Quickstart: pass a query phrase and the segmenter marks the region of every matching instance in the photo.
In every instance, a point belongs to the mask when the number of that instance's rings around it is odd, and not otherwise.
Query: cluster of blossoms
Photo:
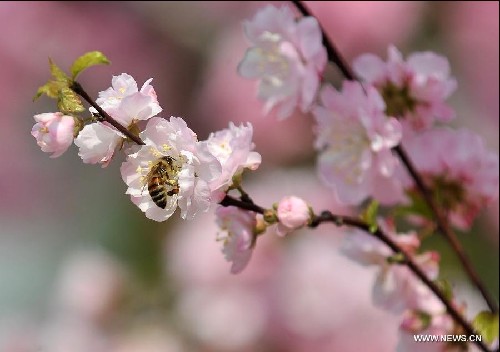
[[[258,80],[258,97],[263,100],[265,114],[275,110],[279,119],[290,117],[296,108],[313,116],[319,175],[341,203],[357,206],[371,198],[383,205],[409,207],[419,191],[394,149],[403,147],[450,223],[462,229],[469,228],[482,207],[498,197],[499,157],[486,149],[480,137],[466,130],[455,130],[441,125],[452,120],[456,113],[444,102],[456,88],[447,59],[429,52],[411,54],[406,60],[395,47],[389,46],[387,62],[369,53],[354,59],[353,68],[359,81],[345,81],[340,89],[321,81],[327,61],[327,50],[323,45],[322,31],[316,19],[308,16],[296,21],[293,11],[285,7],[278,8],[269,5],[244,24],[245,33],[251,45],[237,68],[241,76]],[[190,220],[221,203],[215,211],[224,256],[232,263],[231,273],[240,273],[248,264],[258,236],[275,223],[279,237],[312,223],[315,215],[305,201],[293,196],[285,197],[270,209],[258,207],[240,187],[241,175],[245,169],[256,170],[261,162],[261,155],[254,151],[252,124],[237,126],[230,123],[228,128],[211,134],[201,142],[181,117],[167,119],[157,116],[162,110],[149,79],[140,90],[131,75],[123,74],[113,78],[112,87],[100,93],[95,103],[119,124],[142,142],[131,145],[129,136],[118,130],[93,107],[90,122],[60,112],[36,115],[32,133],[43,151],[53,153],[52,157],[60,156],[74,140],[83,162],[107,166],[118,149],[127,156],[119,170],[132,202],[151,220],[166,221],[179,207],[181,218]],[[361,231],[353,231],[343,248],[347,256],[363,264],[380,268],[372,291],[375,304],[391,311],[405,314],[400,330],[411,333],[435,331],[452,334],[458,328],[448,315],[442,301],[400,261],[389,247]],[[430,280],[437,280],[439,255],[432,251],[419,253],[420,240],[416,232],[398,235],[391,221],[378,220],[378,225],[401,250],[404,257],[413,260]],[[244,207],[229,206],[223,203],[229,191],[237,189]]]
[[[238,68],[238,72],[245,78],[259,78],[258,97],[265,101],[264,113],[268,113],[274,108],[278,108],[278,117],[282,119],[289,117],[298,105],[303,113],[310,110],[320,85],[320,77],[326,65],[327,59],[326,50],[321,43],[321,31],[317,20],[312,17],[302,18],[297,22],[292,11],[288,7],[277,8],[269,4],[255,15],[254,19],[244,22],[244,31],[252,47],[248,49]]]
[[[315,145],[318,152],[318,172],[320,177],[334,192],[340,202],[350,205],[359,205],[370,197],[385,205],[407,204],[414,186],[398,158],[391,150],[398,145],[408,146],[408,154],[415,163],[418,171],[425,175],[432,191],[438,194],[443,186],[447,187],[444,206],[451,204],[450,222],[463,228],[468,227],[480,209],[498,197],[498,155],[487,151],[479,137],[470,132],[460,132],[436,127],[436,122],[445,123],[455,118],[455,112],[444,102],[456,88],[456,80],[450,76],[450,67],[446,58],[431,52],[413,53],[405,61],[402,55],[393,45],[388,48],[388,60],[384,61],[372,54],[364,54],[354,60],[353,69],[360,81],[345,81],[339,91],[328,83],[317,81],[325,67],[323,59],[322,35],[318,22],[309,16],[295,21],[292,11],[285,7],[266,6],[251,20],[244,23],[245,32],[252,46],[248,51],[240,64],[239,70],[242,77],[259,79],[259,98],[264,99],[266,106],[273,106],[278,102],[283,102],[284,91],[286,87],[286,109],[278,111],[278,119],[290,116],[294,107],[304,112],[311,111],[315,121],[316,140]],[[301,72],[301,67],[316,67],[300,82],[290,73]],[[290,52],[303,54],[298,62],[290,59]],[[297,96],[308,96],[306,109],[303,100],[296,100]],[[281,90],[267,89],[273,81]],[[296,38],[307,38],[308,45]],[[275,63],[283,63],[276,68]]]
[[[139,121],[145,121],[158,114],[162,111],[157,100],[156,94],[150,83],[152,79],[146,81],[139,91],[136,81],[129,74],[122,74],[112,78],[112,87],[100,93],[96,103],[122,125],[128,129],[133,129]],[[121,148],[126,139],[124,135],[119,132],[108,123],[104,122],[95,122],[85,126],[78,134],[75,140],[75,144],[79,147],[79,155],[85,163],[100,164],[104,167],[108,165],[112,158],[117,148]],[[97,113],[96,109],[91,109],[92,113]]]
[[[452,318],[447,314],[445,306],[436,297],[406,266],[402,265],[389,247],[373,237],[359,230],[354,230],[345,237],[342,247],[342,252],[348,257],[365,266],[376,266],[378,270],[372,293],[373,304],[396,314],[404,314],[400,327],[401,331],[409,334],[403,334],[399,342],[399,350],[404,351],[412,350],[414,341],[410,334],[454,334],[458,329]],[[390,238],[410,257],[420,266],[429,279],[434,280],[438,279],[440,254],[434,251],[418,252],[421,242],[415,232],[405,233],[396,233],[394,224],[388,220],[380,220],[379,225]],[[453,346],[443,343],[435,350],[440,351],[446,351]]]
[[[150,79],[139,90],[136,81],[126,73],[112,78],[112,87],[100,92],[96,104],[130,131],[140,131],[140,121],[146,121],[145,129],[138,134],[144,145],[131,144],[129,139],[108,122],[96,121],[97,110],[91,107],[91,123],[84,125],[84,120],[58,112],[36,115],[32,133],[43,151],[52,153],[53,158],[63,154],[73,142],[79,149],[79,155],[85,163],[99,164],[103,167],[107,167],[118,149],[124,151],[126,158],[120,169],[123,180],[128,187],[126,191],[132,202],[142,210],[148,218],[157,221],[165,221],[179,208],[182,219],[193,219],[198,213],[207,211],[214,205],[222,201],[229,190],[238,186],[239,179],[244,169],[256,170],[261,162],[261,155],[254,150],[252,124],[237,126],[231,123],[227,129],[211,133],[206,140],[200,141],[182,118],[172,116],[169,120],[156,116],[162,111]],[[241,272],[248,262],[258,233],[256,213],[241,210],[235,207],[220,207],[216,210],[217,222],[222,230],[218,237],[223,241],[223,251],[227,259],[233,263],[232,272]],[[281,202],[273,223],[283,220],[278,226],[282,235],[306,224],[311,216],[305,201],[291,197]],[[294,215],[298,205],[298,216]]]
[[[420,52],[411,54],[405,62],[400,52],[393,46],[389,46],[387,63],[372,54],[364,54],[354,60],[353,65],[355,72],[364,82],[375,87],[382,96],[386,104],[386,110],[387,116],[396,116],[407,131],[420,131],[432,127],[435,121],[447,122],[455,118],[455,112],[444,102],[456,88],[457,84],[454,78],[450,78],[450,68],[447,59],[432,52]]]
[[[467,130],[455,130],[443,125],[454,119],[455,113],[445,100],[456,90],[457,82],[450,75],[450,66],[446,58],[431,52],[413,53],[406,58],[393,46],[389,46],[387,62],[372,54],[364,54],[354,60],[353,67],[357,81],[344,81],[340,90],[330,84],[312,80],[321,77],[325,65],[318,65],[318,56],[307,55],[303,43],[284,33],[301,33],[307,20],[309,49],[322,54],[325,49],[318,49],[318,43],[322,42],[321,30],[317,22],[307,17],[296,21],[292,12],[285,7],[279,8],[268,6],[245,24],[245,32],[252,46],[246,53],[239,67],[240,76],[259,79],[258,97],[265,101],[266,112],[278,102],[283,104],[277,115],[281,119],[291,115],[294,107],[304,112],[311,112],[315,123],[315,147],[318,152],[318,172],[321,179],[331,189],[341,203],[356,206],[371,198],[386,206],[412,206],[420,191],[394,149],[403,147],[439,207],[444,210],[448,222],[460,229],[468,229],[481,209],[499,197],[499,156],[487,150],[480,137]],[[440,300],[405,266],[391,263],[392,250],[378,240],[359,230],[349,236],[344,250],[347,255],[365,265],[376,265],[380,268],[373,290],[374,303],[392,311],[405,312],[401,330],[410,333],[432,333],[451,334],[459,331]],[[395,229],[384,222],[380,225],[397,245],[422,268],[429,279],[437,280],[439,255],[435,252],[416,253],[421,244],[416,234],[396,235]],[[301,72],[302,67],[315,67],[298,86],[295,72]],[[402,337],[400,350],[411,350],[410,341]],[[422,224],[423,220],[415,214],[406,220]],[[447,350],[452,346],[438,346],[436,350]],[[294,60],[298,53],[302,53],[300,63]],[[296,98],[308,96],[307,104]]]
[[[238,176],[246,168],[255,170],[261,162],[261,155],[253,150],[252,136],[253,130],[250,124],[238,126],[231,124],[228,129],[211,134],[206,141],[198,141],[196,134],[190,129],[182,118],[172,116],[169,120],[156,116],[162,111],[150,79],[139,90],[136,81],[127,73],[112,78],[112,87],[99,93],[99,98],[95,101],[102,109],[130,131],[139,131],[139,121],[147,121],[145,128],[139,135],[145,145],[124,145],[129,143],[127,137],[107,122],[96,121],[83,126],[83,122],[74,116],[65,116],[61,113],[48,113],[35,116],[37,122],[32,133],[44,151],[55,153],[51,156],[60,156],[71,144],[75,133],[74,142],[79,149],[79,155],[85,163],[100,164],[104,167],[109,164],[117,150],[124,150],[127,160],[122,164],[121,171],[122,177],[128,188],[126,192],[134,203],[152,220],[161,221],[167,220],[179,206],[182,219],[191,219],[199,212],[207,211],[211,204],[220,202],[233,183],[233,177]],[[152,186],[157,186],[156,193],[152,193]],[[90,108],[92,114],[97,114],[96,109]]]
[[[447,210],[450,222],[455,226],[463,230],[468,230],[482,207],[498,197],[499,177],[499,164],[498,155],[487,150],[481,137],[465,129],[455,130],[443,127],[433,129],[406,139],[403,143],[416,166],[427,183],[436,193],[436,197],[440,206]],[[404,180],[405,188],[412,192],[415,184],[405,175]]]
[[[287,196],[282,199],[269,210],[264,213],[263,217],[252,211],[243,210],[233,206],[225,207],[219,207],[216,212],[217,219],[217,223],[220,229],[218,239],[224,242],[224,246],[223,251],[227,260],[233,263],[231,269],[231,273],[239,273],[245,268],[251,258],[252,252],[256,242],[256,237],[264,232],[268,226],[276,224],[275,231],[277,235],[282,237],[309,224],[312,218],[312,210],[304,200],[295,196]]]

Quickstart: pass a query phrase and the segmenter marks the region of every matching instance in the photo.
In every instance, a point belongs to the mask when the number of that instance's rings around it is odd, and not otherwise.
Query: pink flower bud
[[[308,206],[306,202],[298,197],[293,196],[289,196],[282,199],[279,203],[277,210],[277,216],[279,220],[278,228],[277,229],[278,235],[283,236],[287,233],[306,225],[310,219],[310,211]]]
[[[53,153],[50,157],[54,158],[58,157],[64,153],[74,140],[73,131],[75,123],[74,118],[71,116],[63,115],[63,113],[58,112],[54,113],[46,113],[35,115],[34,118],[37,123],[33,126],[31,134],[36,138],[38,144],[43,152]]]

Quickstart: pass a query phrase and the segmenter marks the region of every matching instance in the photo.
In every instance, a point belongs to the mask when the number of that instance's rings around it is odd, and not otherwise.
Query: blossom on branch
[[[251,257],[256,238],[255,229],[257,224],[256,217],[256,213],[240,209],[232,206],[226,207],[219,206],[216,211],[216,220],[220,230],[217,239],[223,242],[223,252],[227,261],[232,262],[231,273],[236,274],[241,272],[247,265]]]
[[[73,142],[75,122],[74,117],[65,115],[59,111],[54,113],[43,113],[34,116],[36,123],[33,127],[31,133],[36,139],[37,143],[43,152],[54,153],[49,157],[53,158],[58,157],[64,153]]]
[[[207,211],[213,202],[210,183],[219,177],[221,170],[220,164],[216,158],[210,154],[203,144],[198,142],[196,134],[190,129],[182,118],[171,117],[169,121],[159,117],[155,117],[149,121],[145,129],[140,135],[145,144],[139,148],[137,152],[130,154],[121,167],[122,178],[128,187],[126,194],[130,195],[132,202],[138,206],[145,214],[149,218],[156,221],[165,221],[172,215],[178,206],[181,210],[181,218],[186,219],[192,219],[197,213]]]
[[[277,217],[279,222],[277,228],[277,235],[283,236],[292,231],[300,228],[308,224],[311,219],[311,211],[307,203],[300,198],[293,196],[286,196],[278,204],[276,211]]]
[[[404,145],[417,170],[421,173],[426,183],[431,189],[438,203],[442,208],[447,210],[448,216],[453,225],[461,229],[469,229],[478,213],[482,208],[498,198],[499,190],[499,158],[497,154],[487,150],[481,137],[466,129],[454,130],[446,128],[441,128],[428,131],[405,141]],[[415,187],[412,181],[406,174],[405,187],[411,191]]]
[[[319,152],[318,168],[320,176],[325,183],[334,190],[339,200],[345,204],[356,205],[369,197],[373,197],[384,204],[392,204],[402,200],[403,196],[402,188],[399,180],[392,176],[399,161],[392,153],[391,148],[399,144],[402,135],[401,126],[395,118],[389,118],[384,114],[385,106],[382,96],[372,87],[367,87],[366,92],[358,82],[345,81],[341,93],[330,86],[325,86],[321,92],[321,105],[314,108],[313,113],[317,122],[315,146]]]
[[[357,229],[349,232],[345,238],[341,251],[348,257],[366,266],[376,265],[379,269],[373,288],[372,295],[374,304],[387,310],[398,313],[408,309],[417,309],[430,313],[441,312],[444,306],[434,295],[432,291],[406,266],[399,263],[391,257],[396,254],[385,244],[373,236]],[[379,221],[379,225],[388,236],[404,251],[406,255],[411,256],[431,280],[437,279],[439,271],[438,265],[439,259],[437,252],[425,252],[417,255],[417,250],[420,246],[420,242],[415,233],[396,234],[393,223]]]
[[[153,78],[147,80],[139,90],[136,82],[133,77],[123,72],[120,76],[113,76],[112,81],[112,86],[104,91],[99,92],[99,96],[96,100],[97,104],[106,111],[110,108],[118,108],[123,100],[126,100],[130,97],[149,97],[149,101],[144,106],[150,109],[149,114],[153,117],[162,111],[162,108],[158,104],[156,93],[154,89],[150,84]]]
[[[136,82],[130,75],[124,73],[119,76],[114,76],[112,80],[112,86],[106,90],[99,93],[99,97],[96,101],[98,105],[120,124],[128,129],[134,129],[137,122],[141,120],[147,120],[162,111],[157,100],[156,94],[153,88],[150,84],[151,80],[146,81],[139,92]],[[126,137],[107,122],[96,122],[85,126],[78,136],[75,140],[75,144],[79,147],[79,155],[85,163],[99,163],[104,167],[108,165],[112,158],[116,149],[122,147]],[[91,108],[92,113],[98,113],[95,109]]]
[[[448,60],[444,57],[431,52],[419,52],[411,54],[405,62],[400,52],[393,46],[389,46],[388,51],[388,59],[386,63],[374,54],[364,54],[354,60],[353,67],[356,74],[364,81],[376,87],[384,98],[386,105],[386,113],[399,119],[405,129],[419,131],[431,127],[435,120],[447,122],[454,118],[455,112],[444,102],[456,88],[457,84],[454,78],[450,78],[450,69]]]
[[[79,146],[79,152],[78,154],[82,159],[84,163],[96,164],[100,163],[103,168],[108,165],[112,158],[116,149],[124,139],[126,137],[113,127],[107,123],[96,122],[87,125],[79,132],[78,136],[75,140],[75,145]]]
[[[239,177],[245,168],[252,170],[256,170],[259,166],[261,162],[261,155],[253,150],[255,146],[252,141],[253,129],[251,124],[236,126],[230,121],[229,128],[210,134],[209,138],[203,142],[208,150],[220,163],[222,167],[222,172],[219,178],[214,182],[213,189],[217,191],[217,199],[222,200],[228,189],[233,183],[233,177]]]
[[[243,22],[246,36],[252,46],[247,50],[245,55],[238,67],[238,71],[241,76],[252,79],[259,79],[258,97],[265,102],[264,113],[269,113],[273,108],[278,107],[277,118],[283,119],[289,117],[297,106],[303,112],[308,112],[315,99],[320,83],[320,77],[326,65],[327,59],[326,50],[322,44],[322,34],[317,20],[312,17],[306,17],[296,20],[292,11],[286,7],[277,8],[269,4],[257,13],[252,20]]]

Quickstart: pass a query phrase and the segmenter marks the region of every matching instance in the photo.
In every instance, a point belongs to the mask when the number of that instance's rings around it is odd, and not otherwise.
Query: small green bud
[[[278,222],[278,218],[275,210],[273,209],[268,209],[264,211],[263,217],[265,222],[269,224],[273,224]]]

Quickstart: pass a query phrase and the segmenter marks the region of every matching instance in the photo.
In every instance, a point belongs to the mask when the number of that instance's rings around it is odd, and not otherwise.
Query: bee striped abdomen
[[[160,158],[153,164],[151,166],[148,173],[143,181],[144,183],[144,189],[147,184],[149,194],[153,202],[160,208],[166,209],[168,197],[176,196],[180,191],[177,179],[177,175],[179,168],[175,163],[176,159],[170,156],[165,156]]]
[[[155,204],[159,207],[165,209],[167,202],[167,197],[165,184],[161,177],[153,176],[148,184],[148,190],[151,197]]]

